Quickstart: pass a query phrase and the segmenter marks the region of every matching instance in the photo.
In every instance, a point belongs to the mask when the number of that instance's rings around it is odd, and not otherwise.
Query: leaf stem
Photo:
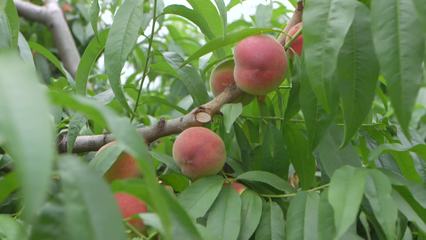
[[[148,44],[147,57],[146,59],[142,77],[139,88],[138,93],[135,104],[131,119],[132,122],[134,118],[135,118],[137,109],[138,108],[141,94],[144,81],[147,75],[151,54],[152,44],[155,31],[155,27],[157,19],[156,17],[157,9],[157,0],[154,0],[153,15],[153,23],[152,25],[150,38],[148,40]]]
[[[270,198],[286,198],[296,196],[297,193],[289,193],[287,194],[260,194],[260,196]],[[329,187],[330,184],[328,183],[308,190],[305,192],[315,192],[326,188]]]

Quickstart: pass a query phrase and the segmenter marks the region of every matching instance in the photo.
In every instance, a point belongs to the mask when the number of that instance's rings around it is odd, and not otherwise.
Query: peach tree
[[[196,239],[226,240],[251,239],[426,239],[426,5],[423,0],[266,0],[262,1],[224,0],[130,0],[116,1],[86,0],[0,0],[0,239],[14,240],[33,239],[53,240]]]

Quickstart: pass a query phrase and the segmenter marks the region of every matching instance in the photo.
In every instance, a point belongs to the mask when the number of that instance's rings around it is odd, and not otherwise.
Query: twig
[[[277,195],[271,194],[260,194],[260,196],[270,198],[285,198],[292,197],[297,195],[297,193],[290,193],[288,194],[275,194]],[[308,190],[305,192],[315,192],[323,189],[329,187],[330,184],[328,183]]]
[[[72,35],[58,2],[54,0],[46,0],[44,6],[40,6],[20,0],[13,0],[18,11],[19,15],[29,20],[39,22],[47,26],[50,30],[52,32],[55,45],[58,50],[59,56],[68,72],[74,77],[80,60],[80,56]]]
[[[287,34],[288,36],[288,32],[293,26],[302,21],[303,8],[304,8],[303,2],[300,0],[299,0],[297,4],[297,7],[292,17],[289,21],[281,34],[279,35],[278,40],[283,46],[285,45]]]

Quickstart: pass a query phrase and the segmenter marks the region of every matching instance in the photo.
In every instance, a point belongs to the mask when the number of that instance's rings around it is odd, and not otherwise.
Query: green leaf
[[[223,47],[237,42],[247,37],[254,35],[258,35],[267,33],[274,32],[274,30],[270,28],[245,28],[245,29],[235,32],[230,33],[224,36],[214,38],[205,44],[198,50],[184,61],[181,65],[181,67],[196,59],[198,59],[203,56],[215,50],[219,49]]]
[[[240,240],[249,240],[255,231],[260,221],[262,213],[262,200],[258,194],[248,189],[246,189],[241,195],[241,223],[240,232],[238,238]]]
[[[178,196],[178,201],[189,214],[195,219],[201,217],[203,217],[213,204],[215,200],[219,194],[222,188],[224,180],[222,177],[217,176],[213,176],[200,179],[192,184],[184,191]]]
[[[91,167],[97,172],[101,175],[104,175],[111,167],[122,153],[123,153],[124,147],[119,144],[114,144],[112,145],[107,147],[101,151],[99,151],[91,161],[89,164],[90,168]]]
[[[16,172],[12,172],[5,175],[0,178],[0,203],[4,201],[11,193],[18,189],[19,185]]]
[[[333,114],[326,113],[324,109],[319,103],[313,91],[308,79],[306,75],[306,69],[302,69],[302,74],[301,78],[299,100],[301,109],[305,120],[305,124],[308,131],[308,136],[310,141],[309,145],[312,150],[317,146],[329,128],[334,118]]]
[[[231,133],[230,132],[234,123],[241,114],[242,112],[243,107],[241,103],[233,103],[229,104],[226,104],[221,107],[221,111],[223,115],[225,128],[227,133]]]
[[[364,169],[355,168],[350,166],[345,166],[334,172],[334,173],[331,179],[328,195],[329,201],[334,211],[334,217],[336,229],[336,239],[340,239],[343,235],[355,221],[363,195],[365,186],[366,176]]]
[[[328,197],[328,190],[324,190],[321,194],[319,205],[318,228],[317,227],[318,233],[318,239],[325,240],[329,240],[334,238],[336,231],[334,221],[334,214],[333,209],[329,202]]]
[[[194,68],[190,66],[185,66],[181,68],[180,67],[182,64],[183,59],[176,53],[168,52],[163,54],[164,57],[168,64],[174,68],[179,78],[182,82],[189,93],[192,97],[195,105],[200,105],[204,103],[209,99],[205,85],[201,76],[199,72]]]
[[[76,139],[80,132],[82,128],[86,123],[87,122],[86,118],[82,115],[78,113],[76,113],[71,117],[68,129],[67,136],[67,152],[70,153],[72,152],[74,145]]]
[[[209,39],[213,39],[215,35],[214,34],[210,28],[209,29],[208,23],[200,14],[200,13],[194,10],[189,8],[182,5],[174,4],[168,6],[163,10],[163,14],[173,14],[181,16],[189,20],[199,27],[202,33]]]
[[[318,238],[318,228],[319,220],[318,215],[319,209],[320,197],[318,193],[312,192],[299,192],[291,201],[287,212],[286,235],[286,239],[291,240],[297,240],[301,239],[314,240]]]
[[[348,165],[357,167],[361,167],[361,161],[355,147],[353,145],[349,144],[342,148],[339,148],[339,144],[342,142],[343,136],[343,132],[341,128],[335,127],[329,130],[329,131],[318,146],[316,150],[319,157],[319,162],[321,167],[328,176],[332,176],[336,170],[343,166]]]
[[[86,92],[86,88],[89,77],[89,75],[97,60],[103,51],[106,43],[109,32],[109,29],[103,31],[98,35],[91,40],[85,50],[82,56],[76,72],[75,78],[76,84],[76,92],[85,96]],[[98,0],[93,0],[96,2]]]
[[[394,143],[392,144],[382,144],[378,146],[372,151],[370,152],[369,157],[368,156],[369,161],[374,161],[378,159],[380,155],[387,153],[398,152],[412,152],[418,154],[422,159],[426,161],[426,144],[418,144],[411,146],[405,146],[400,144]]]
[[[300,184],[303,189],[307,189],[311,188],[315,180],[316,162],[309,147],[309,142],[302,129],[298,125],[292,124],[287,124],[284,133],[288,153],[291,161],[293,165],[300,180]]]
[[[387,87],[389,96],[397,118],[405,134],[408,136],[408,127],[422,77],[422,65],[424,49],[424,40],[423,35],[419,34],[422,30],[417,17],[416,10],[412,1],[388,0],[374,0],[371,5],[372,28],[376,52],[384,76],[387,81]]]
[[[187,0],[188,3],[192,6],[193,10],[201,16],[207,23],[208,28],[213,32],[214,36],[219,36],[224,35],[224,24],[221,17],[213,3],[209,0]]]
[[[397,205],[399,210],[408,220],[409,221],[414,223],[422,232],[426,232],[426,220],[421,218],[425,216],[425,215],[422,216],[418,214],[415,210],[409,203],[401,194],[396,191],[392,191],[392,196]]]
[[[273,13],[272,4],[267,5],[259,4],[256,9],[255,18],[256,27],[268,27],[271,25],[271,21]]]
[[[99,16],[100,8],[98,0],[93,0],[90,9],[90,22],[93,30],[96,36],[97,34],[98,36],[98,20]]]
[[[35,66],[33,56],[30,48],[28,43],[22,33],[19,33],[18,38],[18,47],[20,55],[20,56],[23,60],[29,64],[35,69]]]
[[[7,215],[0,215],[0,236],[2,240],[19,240],[26,239],[26,236],[24,227],[15,219]]]
[[[59,164],[60,172],[64,194],[65,221],[67,225],[66,231],[69,239],[91,239],[95,240],[99,239],[126,239],[124,232],[125,230],[119,210],[112,193],[106,183],[102,180],[101,176],[90,169],[77,158],[72,156],[65,156],[60,159]]]
[[[345,37],[349,29],[354,18],[356,5],[357,1],[353,0],[319,0],[317,1],[307,1],[304,7],[303,18],[304,25],[303,32],[304,46],[303,46],[306,68],[312,88],[318,100],[327,112],[331,112],[333,104],[337,96],[337,85],[333,76],[337,66],[338,58],[338,53],[344,42]]]
[[[369,18],[369,9],[364,5],[359,2],[356,12],[355,18],[346,36],[344,44],[340,51],[337,72],[339,83],[339,90],[341,98],[345,125],[344,126],[345,132],[342,146],[348,143],[361,125],[368,114],[371,108],[375,94],[379,71],[379,66],[377,58],[375,54]]]
[[[255,239],[258,240],[268,239],[269,240],[280,240],[284,239],[285,235],[284,229],[285,225],[283,213],[281,209],[277,203],[272,201],[267,202],[263,202],[262,212],[262,216],[258,227],[255,234]]]
[[[52,165],[55,155],[54,147],[55,143],[54,133],[47,100],[42,87],[38,82],[37,75],[32,68],[23,62],[17,55],[8,53],[0,55],[0,66],[2,66],[0,73],[0,137],[6,141],[2,145],[15,161],[18,173],[18,178],[22,186],[24,210],[24,218],[30,222],[37,212],[45,198],[49,185]]]
[[[262,171],[250,171],[242,174],[237,177],[238,180],[252,181],[256,182],[260,182],[271,186],[278,190],[285,192],[292,192],[291,188],[286,181],[279,177],[274,174],[268,172]]]
[[[423,26],[423,31],[426,35],[426,6],[422,0],[413,0],[415,7],[417,11],[419,20]]]
[[[158,152],[152,151],[150,152],[152,156],[152,157],[163,163],[169,168],[175,171],[176,172],[180,172],[180,169],[175,160],[170,156],[166,154],[165,154]]]
[[[226,33],[227,23],[227,11],[226,6],[224,2],[224,0],[215,0],[216,5],[219,11],[219,13],[222,19],[223,27],[224,31],[223,29],[224,34]]]
[[[127,112],[132,112],[127,102],[121,86],[120,75],[121,77],[121,71],[127,58],[134,46],[139,35],[139,31],[142,23],[143,11],[143,2],[136,0],[126,0],[120,7],[116,14],[107,39],[105,47],[105,70],[109,77],[109,81],[112,89],[118,100]]]
[[[10,40],[10,47],[12,48],[16,48],[18,43],[18,37],[20,24],[19,23],[20,20],[14,3],[13,0],[6,0],[6,5],[4,10],[6,15],[8,19],[8,23],[11,37]]]
[[[369,202],[377,220],[380,224],[385,234],[388,239],[396,239],[396,224],[398,216],[398,209],[391,195],[392,193],[392,187],[390,182],[388,178],[384,174],[377,170],[372,169],[368,172],[368,176],[366,182],[365,195]]]
[[[241,200],[238,193],[233,189],[233,187],[228,184],[223,187],[223,188],[213,205],[208,214],[207,223],[207,229],[219,240],[236,240],[240,231],[241,217]]]
[[[29,43],[30,48],[34,51],[42,55],[43,56],[53,64],[62,74],[64,76],[68,79],[72,79],[72,78],[68,72],[65,69],[62,64],[60,60],[47,49],[43,46],[35,42],[31,41]]]

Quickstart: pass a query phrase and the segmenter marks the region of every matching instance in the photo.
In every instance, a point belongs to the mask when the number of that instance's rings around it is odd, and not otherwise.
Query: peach
[[[235,83],[234,76],[234,60],[232,59],[230,60],[226,60],[221,62],[212,70],[210,78],[210,82],[212,91],[215,97],[221,93],[229,86]],[[234,100],[233,102],[236,103],[240,102],[245,105],[249,103],[254,98],[250,95],[244,93],[242,96]]]
[[[146,202],[144,202],[138,198],[130,194],[121,192],[119,192],[114,194],[114,196],[118,205],[123,218],[124,219],[132,218],[134,215],[147,212],[147,207],[145,203]],[[143,232],[144,226],[144,222],[140,219],[135,219],[137,218],[128,220],[129,225],[130,224],[138,230]]]
[[[284,76],[287,70],[287,58],[283,46],[272,37],[264,35],[250,36],[238,43],[235,49],[234,56],[235,61],[234,76],[236,84],[242,90],[250,94],[257,95],[265,95],[279,86],[284,79]]]
[[[242,194],[246,189],[246,187],[242,184],[238,182],[232,182],[231,184],[232,188],[233,188],[240,194]]]
[[[180,168],[183,174],[194,180],[198,179],[205,176],[215,175],[223,168],[226,158],[225,145],[221,138],[212,131],[206,128],[200,127],[192,127],[183,131],[177,138],[173,145],[173,157]]]
[[[105,179],[109,182],[120,179],[126,179],[135,178],[139,176],[140,174],[138,164],[135,158],[134,158],[130,155],[124,152],[125,153],[122,153],[114,163],[107,171],[104,175]],[[116,142],[112,142],[107,144],[100,148],[97,154],[100,152],[113,145],[117,143]]]
[[[296,39],[294,39],[290,46],[293,51],[290,51],[292,52],[294,51],[297,55],[301,56],[303,47],[303,37],[301,33]],[[286,43],[290,42],[292,38],[299,30],[303,28],[303,23],[301,22],[290,28],[289,32],[288,30],[288,35],[286,38]]]

